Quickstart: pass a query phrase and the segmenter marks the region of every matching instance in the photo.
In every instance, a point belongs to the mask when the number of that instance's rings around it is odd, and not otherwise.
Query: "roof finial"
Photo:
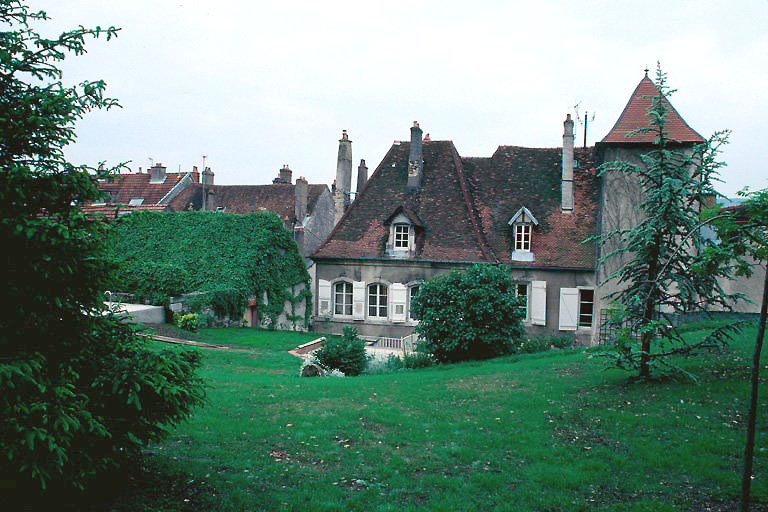
[[[648,78],[648,74],[649,70],[647,64],[644,71],[645,71],[645,78]]]

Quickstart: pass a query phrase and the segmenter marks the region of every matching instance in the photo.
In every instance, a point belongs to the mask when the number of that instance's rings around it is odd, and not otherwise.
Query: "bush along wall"
[[[196,310],[209,309],[220,317],[241,318],[249,299],[256,299],[260,324],[275,327],[282,316],[292,328],[307,328],[311,303],[310,278],[291,233],[285,229],[279,217],[271,213],[259,213],[240,215],[223,212],[158,212],[142,211],[121,217],[114,223],[110,232],[109,249],[112,260],[119,270],[112,286],[113,291],[131,293],[159,304],[168,304],[169,297],[194,292],[201,292],[190,305]]]

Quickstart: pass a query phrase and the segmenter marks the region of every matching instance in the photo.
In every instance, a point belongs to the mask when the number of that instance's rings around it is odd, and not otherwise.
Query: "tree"
[[[85,216],[77,204],[101,198],[93,176],[105,177],[108,172],[68,163],[63,155],[64,147],[75,139],[75,123],[91,110],[116,106],[117,102],[104,96],[104,81],[86,81],[76,86],[63,86],[58,63],[68,54],[83,54],[87,37],[116,36],[117,28],[75,29],[52,39],[42,38],[30,25],[47,19],[44,12],[32,12],[21,0],[0,0],[0,120],[0,238],[4,287],[0,287],[0,301],[5,305],[0,317],[0,480],[14,484],[17,496],[37,496],[36,489],[83,489],[95,475],[118,466],[147,442],[162,435],[165,427],[186,418],[204,396],[202,381],[194,374],[200,356],[191,352],[155,351],[106,309],[103,299],[104,286],[113,270],[104,257],[104,224]]]
[[[512,353],[514,349],[513,340],[523,335],[522,321],[525,317],[524,302],[515,295],[515,284],[505,268],[491,265],[475,265],[464,271],[453,270],[450,274],[433,278],[423,282],[412,306],[415,316],[420,320],[415,330],[424,339],[423,348],[434,355],[439,362],[452,362],[471,359],[484,359]]]
[[[658,93],[653,98],[647,113],[650,127],[630,133],[651,133],[656,136],[652,148],[642,156],[642,165],[621,161],[606,162],[600,169],[601,173],[624,173],[637,178],[641,186],[641,209],[645,219],[635,227],[599,235],[597,240],[606,241],[615,237],[620,237],[619,248],[603,256],[601,262],[618,255],[628,256],[627,261],[607,279],[615,279],[621,288],[611,296],[618,303],[621,320],[629,320],[631,335],[626,336],[616,345],[615,364],[621,368],[639,370],[639,377],[649,379],[653,371],[677,370],[668,357],[677,354],[691,354],[699,350],[724,344],[734,327],[730,325],[717,329],[698,341],[688,342],[676,331],[671,318],[673,314],[706,310],[713,307],[727,308],[736,297],[726,294],[718,283],[718,278],[727,277],[728,269],[707,263],[701,252],[707,244],[702,234],[701,206],[716,195],[713,184],[723,163],[716,160],[721,146],[727,142],[728,132],[717,132],[705,142],[684,150],[666,131],[667,115],[672,109],[667,99],[674,91],[666,85],[666,76],[658,65],[656,84]]]
[[[739,192],[747,199],[737,207],[719,211],[713,218],[715,228],[721,241],[719,245],[709,248],[708,255],[713,258],[715,263],[723,266],[735,265],[735,276],[750,276],[756,268],[762,267],[765,273],[760,314],[751,370],[750,404],[748,414],[747,437],[745,445],[745,462],[742,483],[741,512],[747,512],[749,508],[756,427],[756,420],[760,361],[768,311],[768,189],[755,192]]]

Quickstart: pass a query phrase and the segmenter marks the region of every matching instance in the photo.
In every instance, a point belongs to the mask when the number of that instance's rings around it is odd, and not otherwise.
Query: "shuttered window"
[[[373,317],[379,317],[386,318],[388,310],[387,293],[387,287],[383,284],[377,283],[368,286],[368,316]]]
[[[334,315],[351,316],[352,314],[352,283],[342,281],[335,284],[334,287]]]

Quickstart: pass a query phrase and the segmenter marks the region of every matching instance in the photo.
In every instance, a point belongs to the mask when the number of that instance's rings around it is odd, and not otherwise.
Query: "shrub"
[[[324,366],[331,369],[336,369],[340,371],[345,375],[352,376],[358,375],[363,372],[369,359],[365,350],[365,341],[359,338],[357,329],[352,327],[344,327],[342,337],[328,337],[316,354],[318,361]]]
[[[406,369],[416,369],[434,366],[437,362],[431,354],[427,352],[406,352],[403,357],[403,364]]]
[[[194,332],[199,328],[200,324],[200,320],[197,314],[192,313],[181,316],[177,316],[176,323],[179,328],[185,330]]]
[[[527,354],[543,352],[549,350],[552,345],[550,338],[543,336],[536,336],[538,337],[526,338],[521,339],[519,343],[518,350],[521,353],[527,353]]]
[[[490,265],[475,265],[464,271],[453,271],[446,276],[441,276],[425,281],[413,302],[413,312],[421,320],[416,330],[425,341],[421,345],[440,362],[490,358],[514,352],[513,340],[523,335],[522,321],[524,314],[522,299],[516,298],[514,282],[504,268]]]

